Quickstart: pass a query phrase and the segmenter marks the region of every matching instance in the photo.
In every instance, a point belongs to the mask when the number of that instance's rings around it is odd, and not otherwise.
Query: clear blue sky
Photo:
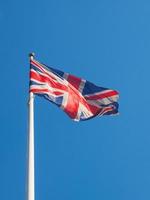
[[[114,0],[107,0],[103,1],[97,0],[64,0],[22,1],[16,0],[12,1],[0,0],[0,20],[1,28],[0,32],[1,82],[1,94],[0,103],[1,107],[0,118],[1,125],[0,138],[0,200],[25,200],[27,146],[27,119],[28,81],[29,66],[28,53],[34,51],[38,60],[59,69],[87,79],[100,86],[112,88],[120,91],[120,115],[115,117],[102,117],[79,123],[71,121],[62,111],[42,98],[37,97],[35,101],[35,128],[36,200],[137,200],[150,200],[150,138],[149,109],[150,95],[149,91],[150,61],[150,0],[128,0],[124,1]]]

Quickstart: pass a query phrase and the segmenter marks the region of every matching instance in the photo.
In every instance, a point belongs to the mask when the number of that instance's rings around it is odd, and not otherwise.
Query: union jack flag
[[[112,115],[118,113],[118,104],[117,102],[119,95],[117,91],[102,87],[97,86],[90,82],[86,80],[61,71],[57,69],[52,68],[40,63],[33,58],[30,62],[30,92],[42,96],[58,106],[71,118],[76,121],[86,120],[98,115],[102,116],[103,115]]]

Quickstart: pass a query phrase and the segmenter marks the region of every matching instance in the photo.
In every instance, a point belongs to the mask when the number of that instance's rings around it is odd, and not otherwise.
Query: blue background
[[[28,82],[29,64],[28,53],[35,51],[37,60],[46,64],[86,79],[100,86],[116,89],[120,92],[120,115],[113,117],[108,116],[78,123],[72,121],[60,110],[54,105],[39,97],[35,98],[35,140],[36,200],[107,200],[150,200],[150,138],[149,109],[150,95],[149,91],[150,57],[150,0],[130,0],[122,1],[116,0],[94,1],[84,0],[64,0],[22,1],[16,0],[12,1],[0,0],[0,22],[1,26],[0,35],[1,78],[0,119],[1,128],[0,135],[0,200],[26,200],[27,135],[28,118]]]

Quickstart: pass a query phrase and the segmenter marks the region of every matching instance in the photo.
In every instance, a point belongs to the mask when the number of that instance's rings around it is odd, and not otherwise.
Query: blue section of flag
[[[83,90],[83,95],[86,95],[99,92],[106,90],[108,89],[106,88],[97,86],[94,84],[88,81],[86,81],[85,84],[85,86]]]

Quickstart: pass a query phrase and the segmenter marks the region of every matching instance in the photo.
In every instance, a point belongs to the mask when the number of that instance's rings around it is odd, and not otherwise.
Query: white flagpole
[[[29,126],[28,144],[28,172],[27,192],[27,200],[35,200],[35,191],[34,180],[35,182],[34,173],[34,94],[31,92],[30,91],[29,98]],[[34,54],[32,52],[30,55],[29,53],[30,61],[34,58]]]

